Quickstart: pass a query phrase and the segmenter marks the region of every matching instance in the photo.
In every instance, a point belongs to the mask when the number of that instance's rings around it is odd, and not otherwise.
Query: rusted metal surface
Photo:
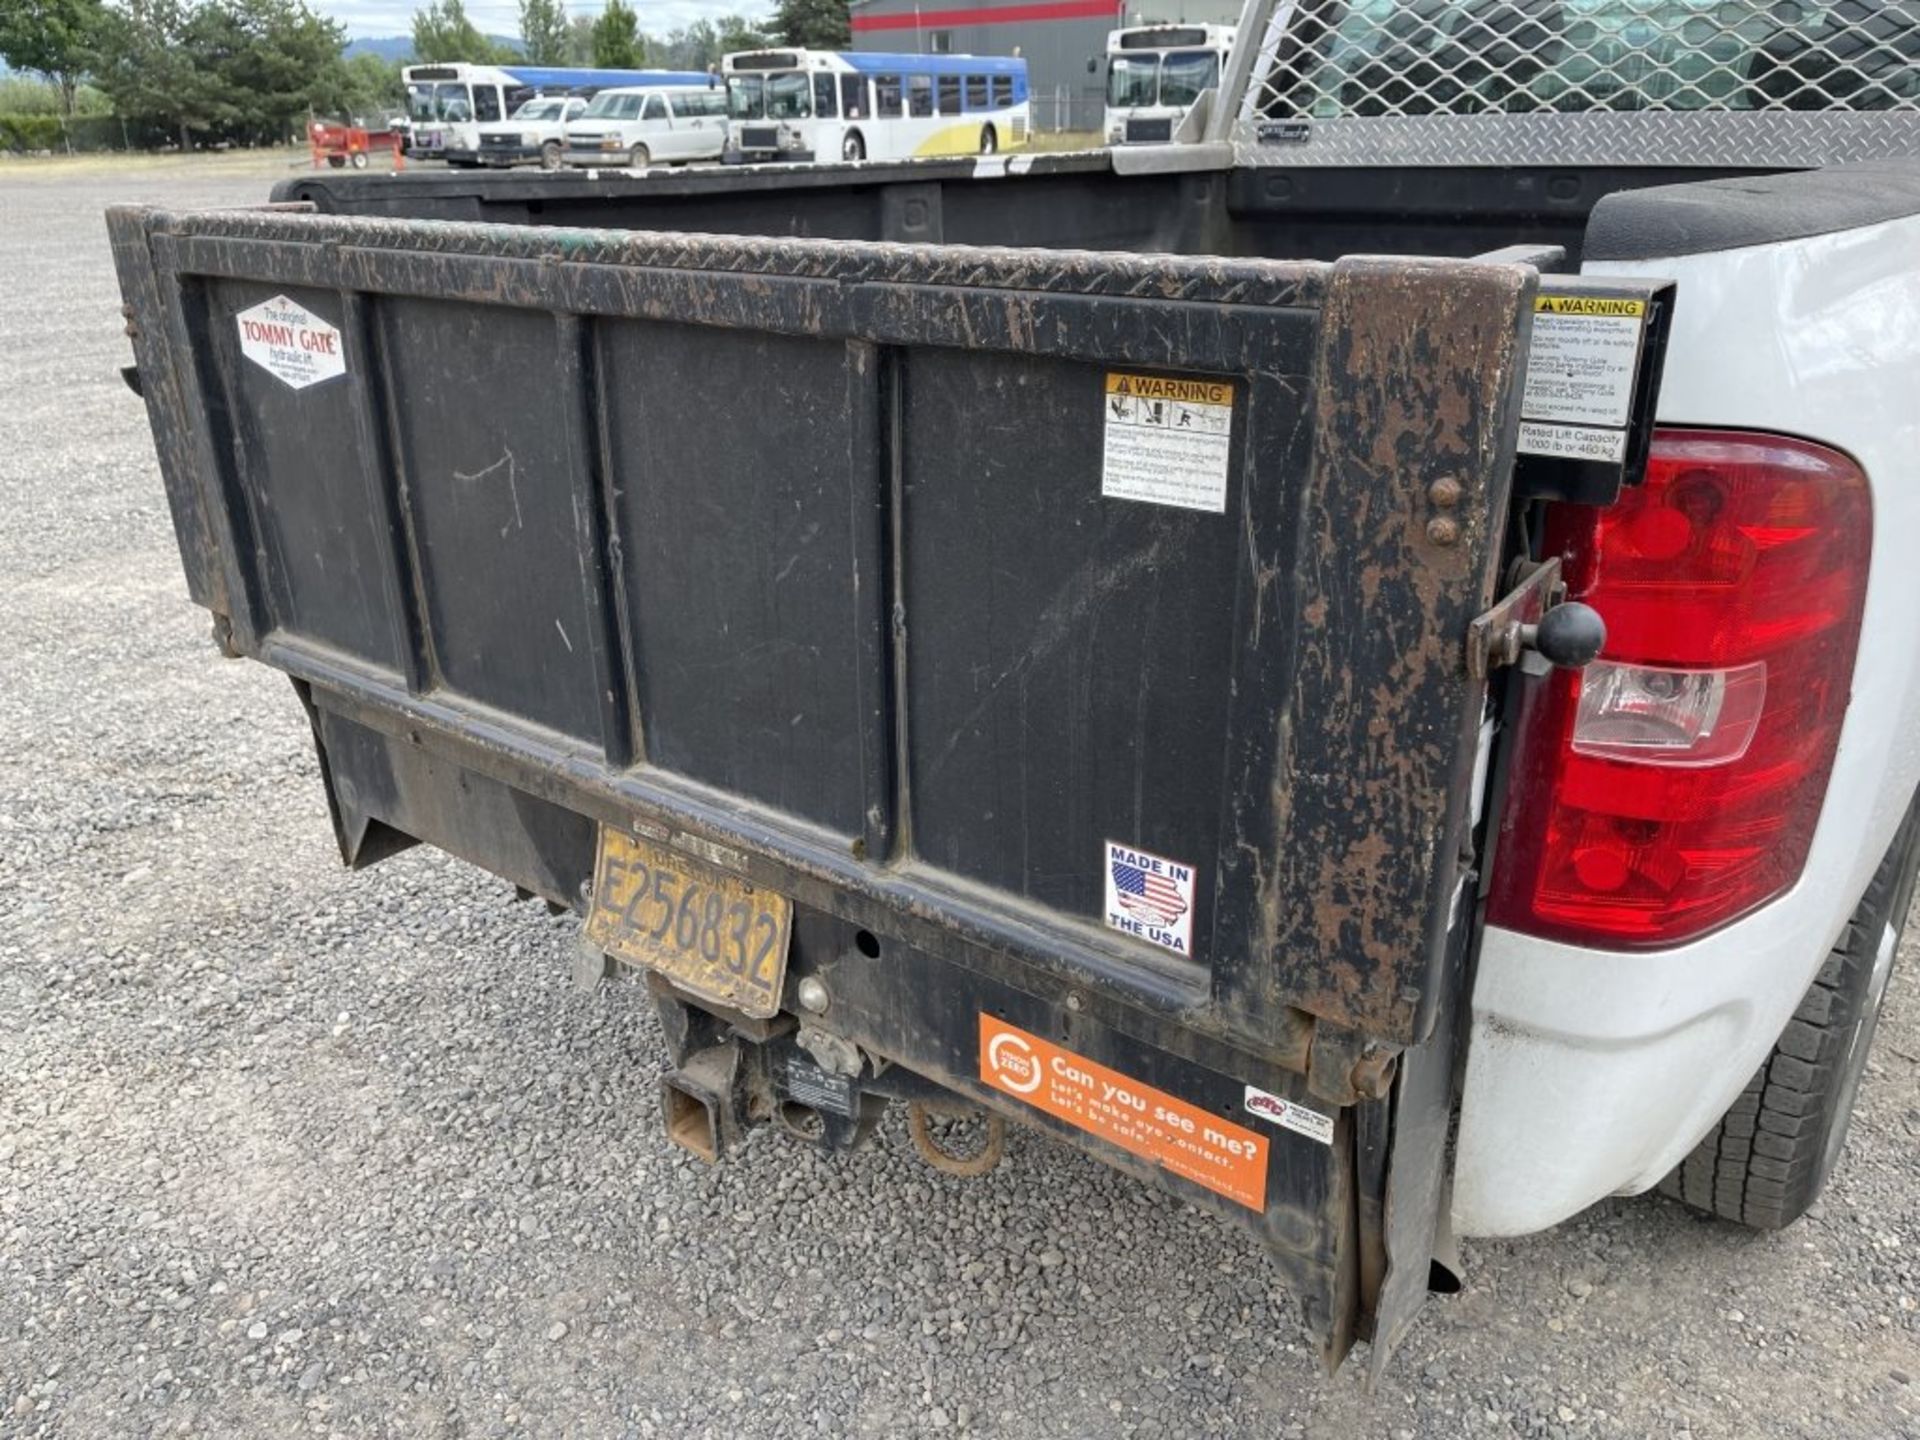
[[[477,293],[461,287],[462,272],[450,265],[430,270],[432,295],[549,308],[557,298],[554,275],[524,274],[505,261],[557,266],[613,265],[635,270],[861,283],[953,286],[983,290],[1279,307],[1315,304],[1330,267],[1317,262],[1115,254],[1095,251],[1045,250],[557,228],[327,216],[275,210],[214,211],[168,214],[139,207],[117,207],[112,213],[180,243],[203,238],[248,255],[247,271],[258,271],[261,246],[286,243],[313,249],[279,257],[297,267],[291,273],[275,268],[290,283],[340,278],[371,292],[403,292],[420,272],[406,257],[485,258],[489,282]],[[379,251],[377,258],[356,269],[356,254]],[[188,252],[217,264],[217,250]]]
[[[1249,815],[1246,842],[1272,853],[1261,889],[1266,964],[1247,973],[1236,999],[1261,1010],[1291,1003],[1326,1021],[1402,1046],[1422,1038],[1431,1020],[1438,960],[1458,876],[1474,730],[1484,703],[1484,685],[1467,672],[1460,636],[1495,593],[1524,357],[1520,343],[1538,276],[1529,268],[1382,259],[1340,262],[1327,288],[1313,391],[1313,469],[1293,558],[1299,622],[1291,700],[1280,724],[1278,776],[1267,817]],[[1429,528],[1447,520],[1443,544]]]
[[[926,1101],[909,1101],[908,1108],[909,1134],[916,1151],[929,1166],[944,1174],[958,1178],[978,1178],[997,1168],[1004,1154],[1006,1118],[996,1113],[981,1114],[977,1117],[985,1132],[980,1149],[972,1154],[958,1154],[946,1148],[933,1134],[932,1123],[936,1115],[953,1113],[950,1107],[943,1108]]]
[[[292,674],[309,699],[343,852],[353,863],[417,836],[556,902],[577,902],[599,825],[639,828],[793,900],[795,928],[780,1016],[758,1024],[655,985],[676,1062],[737,1039],[750,1047],[724,1101],[727,1116],[802,1126],[823,1145],[858,1144],[886,1098],[961,1101],[1041,1128],[1252,1228],[1274,1251],[1330,1361],[1343,1354],[1382,1272],[1378,1242],[1363,1265],[1355,1215],[1379,1216],[1380,1167],[1356,1175],[1355,1107],[1383,1094],[1437,1002],[1483,684],[1466,672],[1462,637],[1492,596],[1531,270],[1454,262],[1279,262],[352,219],[296,213],[116,213],[126,278],[151,289],[158,397],[192,504],[177,516],[231,623],[231,647]],[[1027,1108],[983,1078],[987,1017],[1180,1103],[1266,1160],[1257,1188],[1219,1190],[1069,1116]],[[1164,507],[1106,493],[1101,446],[1114,371],[1218,384],[1231,400],[1220,506]],[[1190,945],[1159,948],[1105,915],[1109,839],[1193,864]],[[294,389],[242,352],[234,317],[282,296],[343,335],[344,374]],[[727,1134],[711,1085],[679,1091],[685,1134],[716,1153]],[[1326,1135],[1259,1128],[1247,1086],[1323,1115]]]
[[[141,397],[145,402],[190,597],[194,602],[218,613],[227,610],[226,574],[198,489],[210,458],[199,448],[201,434],[191,422],[190,400],[176,366],[187,358],[170,337],[168,312],[150,253],[147,228],[142,211],[119,209],[109,213],[109,234],[124,299],[123,312],[135,356]]]
[[[1524,648],[1524,626],[1536,624],[1561,591],[1561,560],[1556,556],[1539,562],[1521,561],[1511,588],[1492,607],[1472,621],[1467,634],[1466,657],[1468,671],[1474,678],[1484,680],[1497,668],[1517,663]]]

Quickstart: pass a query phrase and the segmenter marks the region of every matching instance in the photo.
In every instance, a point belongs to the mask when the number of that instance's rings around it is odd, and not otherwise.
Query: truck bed
[[[358,867],[420,841],[465,857],[553,904],[589,910],[625,846],[793,903],[791,939],[775,1013],[760,1017],[653,982],[682,1069],[748,1045],[781,1118],[802,1073],[813,1139],[854,1144],[887,1099],[956,1099],[1039,1127],[1254,1229],[1270,1245],[1328,1359],[1371,1332],[1382,1360],[1424,1291],[1440,1202],[1471,853],[1473,774],[1488,685],[1462,662],[1467,628],[1495,599],[1504,559],[1525,340],[1539,273],[1519,260],[1182,258],[1105,253],[1145,225],[1194,248],[1213,238],[1285,243],[1227,201],[1274,188],[1257,176],[1145,176],[1171,210],[1114,198],[1070,249],[966,247],[967,187],[1040,195],[1048,174],[948,181],[920,166],[820,202],[843,222],[948,244],[672,232],[671,224],[773,203],[758,177],[674,177],[655,188],[513,175],[300,181],[278,192],[297,208],[179,214],[125,207],[109,222],[187,578],[224,648],[286,671],[311,717],[342,857]],[[995,1067],[1009,1044],[1095,1094],[1104,1075],[1148,1118],[1027,1099],[1026,1072]],[[847,1090],[823,1089],[814,1061],[848,1053]],[[1115,180],[1071,157],[1054,176],[1069,188]]]
[[[1469,257],[1513,245],[1559,246],[1577,265],[1592,209],[1608,195],[1666,184],[1757,174],[1768,170],[1662,166],[1276,166],[1200,167],[1165,148],[1131,153],[1074,153],[830,166],[699,167],[669,172],[472,173],[413,169],[401,174],[308,174],[280,182],[272,192],[277,202],[311,204],[323,213],[620,229],[1328,261],[1355,254]]]

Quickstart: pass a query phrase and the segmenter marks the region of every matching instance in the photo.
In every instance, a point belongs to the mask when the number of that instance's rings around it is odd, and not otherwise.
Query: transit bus
[[[707,73],[696,71],[597,69],[510,64],[502,66],[460,63],[410,65],[402,69],[410,128],[408,155],[441,160],[460,168],[481,164],[479,125],[508,119],[529,98],[558,95],[589,97],[606,88],[703,85],[712,83]]]
[[[1223,62],[1235,39],[1235,27],[1211,24],[1157,24],[1124,28],[1110,32],[1106,48],[1108,69],[1104,129],[1110,145],[1169,142],[1201,93],[1219,88]]]
[[[962,154],[990,154],[1026,145],[1031,121],[1027,61],[1017,57],[812,51],[786,48],[733,54],[722,58],[729,114],[726,160],[732,163],[827,160],[859,161]]]

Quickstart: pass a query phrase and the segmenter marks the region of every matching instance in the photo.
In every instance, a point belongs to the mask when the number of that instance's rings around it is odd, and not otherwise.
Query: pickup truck
[[[1472,5],[1374,31],[1368,10],[1250,4],[1199,143],[1099,154],[679,174],[316,175],[282,183],[260,211],[115,209],[108,220],[187,585],[223,650],[285,671],[311,723],[342,860],[357,868],[425,842],[582,917],[580,979],[644,976],[669,1050],[660,1113],[670,1139],[717,1161],[757,1128],[856,1151],[897,1101],[920,1153],[955,1175],[992,1166],[1009,1122],[1032,1126],[1260,1235],[1329,1365],[1367,1338],[1378,1368],[1453,1263],[1452,1237],[1538,1231],[1608,1195],[1659,1188],[1712,1216],[1773,1229],[1802,1213],[1835,1168],[1920,860],[1920,597],[1896,557],[1920,522],[1920,109],[1906,52],[1754,22],[1665,52],[1623,24],[1611,80],[1543,22],[1475,49]]]
[[[536,162],[546,171],[561,168],[567,124],[576,119],[587,109],[588,99],[577,96],[537,96],[524,102],[508,120],[477,125],[479,163],[492,167],[510,167],[517,164]]]

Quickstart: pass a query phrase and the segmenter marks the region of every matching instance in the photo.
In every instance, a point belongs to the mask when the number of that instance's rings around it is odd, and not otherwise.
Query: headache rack
[[[1207,140],[1232,143],[1238,163],[1273,165],[1746,165],[1762,154],[1771,165],[1811,166],[1911,154],[1920,149],[1920,0],[1468,0],[1248,0],[1239,25],[1243,43],[1233,57],[1206,129]]]

